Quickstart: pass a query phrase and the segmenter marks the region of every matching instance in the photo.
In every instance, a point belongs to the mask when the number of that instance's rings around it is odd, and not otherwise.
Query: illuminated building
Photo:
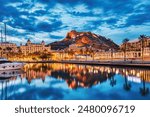
[[[50,47],[48,46],[49,47],[46,46],[44,41],[41,42],[41,44],[33,43],[32,43],[29,39],[25,45],[22,45],[20,46],[20,50],[23,54],[27,55],[26,54],[38,52],[49,52],[50,51]]]
[[[15,53],[18,52],[17,45],[13,43],[7,42],[0,42],[0,55],[1,57],[5,56],[6,53],[10,53],[11,52]]]
[[[126,50],[131,51],[137,51],[141,50],[142,45],[144,48],[149,47],[150,47],[150,37],[145,37],[143,40],[143,42],[142,41],[138,39],[132,40],[126,43]],[[124,48],[125,44],[123,44],[119,47],[122,49]],[[141,44],[143,43],[143,45]]]

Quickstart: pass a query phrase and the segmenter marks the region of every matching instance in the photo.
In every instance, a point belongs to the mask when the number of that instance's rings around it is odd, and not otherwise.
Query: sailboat
[[[14,70],[23,68],[23,67],[25,63],[18,62],[14,62],[10,61],[5,58],[0,58],[0,73],[5,73],[4,74],[4,75],[8,73],[6,72],[10,72],[6,70]],[[5,44],[6,42],[6,22],[5,24],[5,42],[3,42],[2,31],[1,32],[1,38],[2,42],[0,42]],[[2,71],[3,72],[1,72],[1,71]],[[2,74],[0,74],[0,75],[1,75]]]

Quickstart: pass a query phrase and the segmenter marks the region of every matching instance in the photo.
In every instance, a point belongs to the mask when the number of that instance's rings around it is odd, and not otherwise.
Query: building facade
[[[38,43],[32,43],[29,39],[25,45],[20,45],[19,50],[20,51],[24,54],[26,55],[30,53],[41,52],[50,52],[51,48],[50,50],[50,46],[46,46],[44,41],[40,42],[42,43],[36,44]]]
[[[141,47],[146,48],[146,47],[150,47],[150,37],[147,37],[143,38],[143,41],[139,39],[137,39],[127,42],[126,45],[126,50],[133,51],[137,51],[141,50]],[[122,49],[124,49],[125,45],[125,44],[123,44],[119,47]]]

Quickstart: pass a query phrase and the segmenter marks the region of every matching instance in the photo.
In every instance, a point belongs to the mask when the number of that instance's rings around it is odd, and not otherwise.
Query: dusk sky
[[[31,39],[32,42],[40,42],[44,40],[48,43],[63,39],[70,30],[85,31],[90,31],[99,35],[101,35],[111,39],[118,44],[120,44],[124,38],[128,38],[131,40],[138,38],[140,34],[150,35],[150,0],[0,0],[0,28],[4,28],[2,22],[7,22],[7,35],[8,33],[7,39],[11,42],[18,43],[22,42],[25,43],[27,39]]]

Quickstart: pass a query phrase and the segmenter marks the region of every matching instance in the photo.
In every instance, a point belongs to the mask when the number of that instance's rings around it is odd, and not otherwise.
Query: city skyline
[[[143,34],[148,35],[150,34],[149,27],[150,29],[150,21],[148,17],[150,13],[149,14],[150,2],[147,0],[138,0],[126,1],[120,0],[114,3],[113,5],[113,1],[108,0],[104,1],[98,0],[94,0],[94,2],[90,0],[83,1],[81,0],[62,0],[64,1],[58,0],[54,1],[44,0],[34,0],[36,1],[26,0],[22,1],[22,0],[17,1],[15,0],[8,0],[4,1],[1,1],[1,7],[0,25],[2,29],[3,27],[2,21],[7,24],[7,40],[15,43],[20,44],[20,42],[26,42],[26,40],[30,38],[32,41],[41,42],[41,40],[45,40],[46,43],[50,43],[56,41],[62,40],[65,36],[67,32],[71,30],[84,31],[90,31],[97,34],[111,38],[115,43],[120,44],[124,38],[134,39]]]

